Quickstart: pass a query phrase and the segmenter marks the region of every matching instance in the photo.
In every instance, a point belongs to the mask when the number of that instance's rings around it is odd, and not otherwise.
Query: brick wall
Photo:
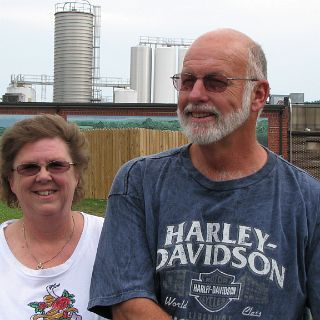
[[[262,118],[268,118],[268,148],[274,152],[282,156],[286,159],[288,159],[288,131],[289,115],[288,110],[282,106],[272,106],[266,105],[261,115]]]

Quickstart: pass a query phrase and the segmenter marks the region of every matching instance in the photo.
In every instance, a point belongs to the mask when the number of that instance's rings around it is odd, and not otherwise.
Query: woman
[[[6,221],[0,227],[0,277],[1,281],[0,300],[0,319],[70,319],[85,320],[100,319],[95,315],[87,310],[91,274],[97,246],[103,222],[102,218],[71,210],[72,204],[83,197],[83,175],[88,163],[88,149],[85,137],[76,125],[67,122],[59,115],[40,115],[20,121],[5,131],[1,139],[1,163],[0,167],[2,197],[9,207],[21,207],[22,219]]]

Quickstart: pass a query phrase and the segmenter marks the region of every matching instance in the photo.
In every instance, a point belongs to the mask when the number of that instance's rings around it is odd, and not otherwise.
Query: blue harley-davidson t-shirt
[[[132,298],[143,297],[154,300],[176,320],[188,319],[207,320],[269,319],[286,320],[301,319],[305,305],[310,306],[315,319],[320,319],[320,247],[319,243],[320,185],[318,181],[268,150],[268,161],[262,169],[247,177],[235,180],[218,182],[210,180],[195,169],[189,156],[188,145],[155,155],[134,159],[123,166],[117,174],[109,196],[105,224],[103,228],[93,273],[89,309],[101,315],[110,316],[110,306]]]

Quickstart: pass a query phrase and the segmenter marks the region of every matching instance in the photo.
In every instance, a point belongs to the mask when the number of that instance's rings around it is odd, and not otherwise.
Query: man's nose
[[[197,79],[194,84],[190,92],[189,93],[189,100],[192,102],[200,102],[198,101],[204,102],[209,100],[208,92],[204,84],[203,79]]]

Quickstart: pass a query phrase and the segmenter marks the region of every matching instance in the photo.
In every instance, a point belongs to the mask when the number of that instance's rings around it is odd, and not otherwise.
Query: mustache
[[[221,113],[219,111],[215,106],[206,104],[197,104],[189,103],[182,112],[186,115],[190,114],[188,113],[197,112],[210,113],[217,117],[220,117]]]

